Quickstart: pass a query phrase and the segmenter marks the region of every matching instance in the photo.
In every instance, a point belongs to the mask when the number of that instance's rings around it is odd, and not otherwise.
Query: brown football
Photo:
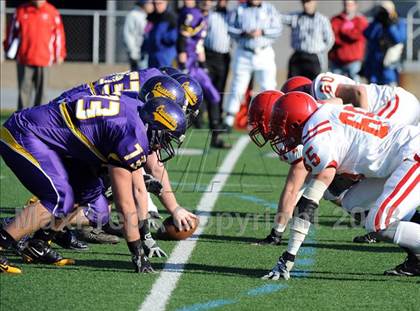
[[[157,237],[158,239],[167,240],[184,240],[188,238],[193,235],[198,226],[199,222],[198,220],[195,220],[193,226],[190,230],[186,231],[182,231],[178,230],[178,229],[174,223],[172,215],[164,220],[161,227],[157,232]]]

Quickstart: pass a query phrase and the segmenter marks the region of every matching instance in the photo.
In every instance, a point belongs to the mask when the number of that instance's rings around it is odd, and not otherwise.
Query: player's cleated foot
[[[120,223],[108,222],[110,223],[105,224],[102,228],[105,233],[122,238],[124,237],[124,234],[122,229],[122,225],[118,224]]]
[[[276,229],[272,229],[269,235],[268,235],[263,239],[256,241],[258,242],[252,243],[255,245],[280,245],[282,240],[282,237],[274,230]]]
[[[93,228],[92,226],[82,228],[78,233],[80,239],[89,243],[102,244],[115,244],[119,243],[120,239],[117,236],[105,233],[102,229],[97,228]]]
[[[378,242],[377,238],[372,234],[374,233],[370,233],[360,236],[356,236],[353,240],[354,243],[358,243],[369,244],[376,243]]]
[[[395,276],[420,276],[420,260],[414,255],[410,254],[403,263],[399,264],[395,268],[388,270],[384,271],[384,275]]]
[[[53,242],[58,245],[65,249],[70,249],[78,251],[84,251],[89,249],[89,247],[87,243],[78,239],[74,231],[68,229],[62,232],[58,232],[54,237]]]
[[[19,274],[23,273],[22,272],[22,270],[20,268],[9,263],[8,259],[6,257],[0,256],[0,273]]]
[[[25,247],[22,251],[22,256],[25,263],[37,263],[52,264],[58,266],[72,265],[76,262],[72,259],[64,258],[57,252],[52,249],[48,243],[42,240],[36,239],[30,239],[27,243]]]

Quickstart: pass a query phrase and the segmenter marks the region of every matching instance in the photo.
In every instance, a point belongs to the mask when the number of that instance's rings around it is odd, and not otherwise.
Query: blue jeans
[[[331,67],[331,71],[336,74],[340,74],[348,77],[352,79],[357,82],[360,82],[360,77],[358,73],[359,73],[361,69],[362,63],[361,61],[355,61],[344,65],[339,65],[333,62],[332,61],[330,65]]]

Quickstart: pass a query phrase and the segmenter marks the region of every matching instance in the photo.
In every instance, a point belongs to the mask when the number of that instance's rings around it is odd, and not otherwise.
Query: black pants
[[[288,78],[295,76],[303,76],[308,78],[312,80],[321,72],[321,67],[318,56],[316,54],[312,54],[300,51],[296,51],[291,57],[289,61]]]
[[[206,63],[210,79],[212,80],[212,82],[221,95],[221,99],[219,103],[219,107],[211,107],[212,105],[208,105],[208,110],[210,122],[210,127],[214,129],[221,124],[222,116],[223,96],[224,92],[229,69],[230,61],[230,53],[220,53],[216,52],[206,49]]]

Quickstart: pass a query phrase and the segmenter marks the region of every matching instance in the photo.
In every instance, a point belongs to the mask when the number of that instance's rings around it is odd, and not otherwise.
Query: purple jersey
[[[162,72],[155,68],[151,68],[137,71],[128,71],[119,73],[115,73],[104,77],[96,81],[87,84],[83,84],[66,91],[58,97],[55,101],[73,101],[78,99],[83,96],[94,95],[119,95],[123,94],[137,99],[141,87],[148,79],[155,76],[162,75]]]
[[[191,8],[183,7],[180,12],[179,17],[179,23],[180,33],[186,38],[185,47],[185,52],[187,52],[189,59],[193,58],[196,59],[196,54],[204,50],[204,39],[206,35],[207,29],[207,18],[203,16],[201,10],[197,8]]]
[[[138,110],[143,104],[140,100],[123,95],[121,96],[86,96],[70,102],[53,102],[49,105],[40,106],[14,113],[5,124],[9,131],[19,133],[27,131],[31,132],[43,142],[48,147],[62,156],[75,159],[96,167],[102,164],[110,164],[133,170],[140,168],[146,162],[146,157],[149,153],[149,145],[145,127],[139,117]]]

